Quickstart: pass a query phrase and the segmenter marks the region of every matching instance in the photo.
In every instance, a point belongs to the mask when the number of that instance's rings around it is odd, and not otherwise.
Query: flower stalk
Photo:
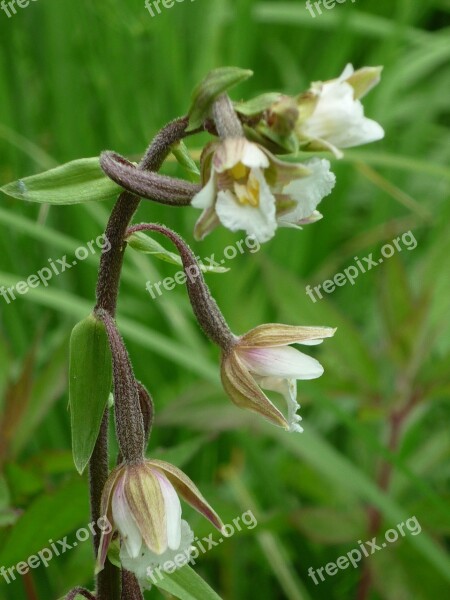
[[[186,286],[193,310],[199,324],[207,336],[216,344],[224,350],[229,349],[235,342],[235,338],[216,302],[212,296],[201,272],[200,266],[193,252],[184,240],[176,233],[163,225],[155,224],[141,224],[128,228],[127,237],[139,231],[157,231],[172,241],[179,251],[186,277]]]
[[[102,254],[99,271],[96,294],[97,298],[96,309],[102,309],[111,316],[115,317],[120,281],[120,277],[126,244],[124,240],[126,230],[139,205],[140,199],[128,191],[121,193],[113,209],[106,228],[105,234],[110,243],[111,247],[109,252]],[[90,485],[91,514],[93,521],[97,523],[100,515],[101,496],[108,477],[108,414],[106,410],[102,423],[99,436],[96,443],[90,463],[89,475]],[[141,170],[158,171],[169,153],[172,145],[176,143],[185,136],[189,121],[187,117],[183,117],[171,122],[158,133],[147,150],[139,166]],[[97,577],[96,600],[119,600],[120,586],[120,571],[107,560],[105,568]],[[98,553],[99,541],[101,532],[97,530],[97,535],[93,536],[95,553]]]
[[[99,309],[95,313],[105,326],[109,341],[113,360],[114,404],[116,420],[116,430],[120,451],[123,461],[127,464],[136,464],[143,460],[145,448],[145,435],[143,418],[141,410],[141,404],[139,391],[127,350],[113,318],[110,314],[103,309]],[[151,428],[150,422],[147,430]]]
[[[231,100],[227,94],[223,94],[214,102],[212,111],[214,120],[218,134],[222,139],[231,138],[238,138],[243,137],[244,133],[242,125],[233,107]]]

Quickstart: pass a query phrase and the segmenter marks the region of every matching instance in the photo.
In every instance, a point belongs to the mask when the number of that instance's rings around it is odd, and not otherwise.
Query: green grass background
[[[178,464],[190,475],[227,522],[251,508],[259,520],[253,532],[244,530],[200,558],[196,569],[225,599],[356,600],[363,567],[341,571],[316,587],[306,572],[325,565],[369,538],[367,512],[370,505],[381,513],[380,534],[415,514],[423,533],[403,539],[367,559],[372,585],[366,599],[427,600],[448,594],[450,571],[446,550],[450,531],[449,498],[449,360],[450,146],[448,134],[450,69],[449,0],[360,0],[339,5],[313,20],[301,0],[286,2],[247,0],[185,0],[152,19],[141,1],[37,0],[11,18],[0,12],[0,185],[72,159],[97,155],[106,148],[137,158],[160,126],[188,109],[191,90],[212,67],[234,65],[255,70],[254,77],[232,92],[235,100],[266,91],[301,92],[313,81],[337,76],[345,65],[385,65],[382,84],[365,100],[367,114],[385,126],[385,141],[346,153],[345,160],[332,164],[339,180],[333,194],[320,205],[325,219],[301,232],[283,230],[258,253],[233,259],[228,274],[208,276],[208,281],[233,330],[239,333],[264,322],[338,326],[337,335],[314,352],[326,368],[319,381],[298,383],[305,434],[292,436],[265,425],[260,418],[236,409],[226,398],[218,378],[218,353],[203,337],[192,317],[183,287],[153,301],[144,284],[175,273],[176,268],[128,250],[119,305],[120,321],[137,374],[154,395],[158,416],[148,452]],[[11,304],[0,301],[0,566],[11,566],[58,539],[89,523],[86,477],[77,477],[71,460],[67,388],[68,337],[74,324],[88,313],[93,303],[98,255]],[[11,285],[88,241],[103,231],[111,204],[44,208],[0,196],[0,285]],[[92,559],[89,541],[9,586],[0,579],[1,600],[57,599],[76,584],[91,586]],[[412,229],[419,247],[400,254],[314,305],[305,294],[305,285],[319,283],[352,264],[355,256],[379,255],[381,245]],[[185,236],[201,256],[219,255],[242,236],[218,229],[203,243],[193,243],[192,232],[197,210],[164,208],[143,201],[137,219],[163,221]],[[415,404],[405,420],[394,452],[388,449],[393,417],[411,400]],[[185,512],[199,537],[210,534],[209,525],[186,507]],[[383,463],[393,469],[388,490],[381,490],[377,482]],[[207,137],[189,141],[197,151]],[[162,597],[156,589],[148,597]]]

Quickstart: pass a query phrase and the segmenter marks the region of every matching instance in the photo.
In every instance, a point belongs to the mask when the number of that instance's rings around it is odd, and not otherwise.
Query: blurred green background
[[[218,381],[218,354],[197,328],[182,286],[153,301],[144,285],[174,274],[177,269],[128,249],[118,312],[137,375],[155,396],[157,419],[148,454],[175,462],[191,476],[227,523],[251,508],[259,521],[255,530],[244,530],[200,558],[196,570],[226,599],[352,600],[426,600],[448,596],[450,571],[447,553],[450,529],[449,498],[449,366],[450,143],[448,138],[450,69],[449,0],[350,0],[312,19],[302,0],[275,3],[252,0],[186,0],[152,18],[142,1],[37,0],[10,18],[0,11],[0,185],[73,159],[97,155],[106,148],[137,158],[160,126],[188,109],[191,90],[212,67],[234,65],[255,70],[254,77],[231,93],[237,101],[268,90],[299,93],[313,81],[336,77],[347,63],[385,66],[382,83],[365,101],[366,114],[384,125],[387,139],[364,149],[353,149],[332,165],[338,179],[334,193],[320,205],[325,219],[299,232],[283,230],[258,253],[236,257],[226,275],[210,274],[207,279],[234,332],[240,333],[265,322],[336,326],[338,334],[314,352],[326,368],[322,379],[298,383],[305,433],[291,436],[229,403]],[[9,305],[0,297],[0,566],[10,567],[66,535],[73,540],[75,531],[89,523],[87,480],[76,475],[71,456],[67,385],[68,337],[74,324],[88,314],[93,304],[98,254]],[[46,208],[0,196],[0,285],[10,286],[80,246],[102,233],[112,206],[108,203]],[[92,546],[87,542],[9,585],[0,577],[1,600],[56,600],[76,584],[92,586]],[[305,284],[319,284],[343,269],[409,230],[414,232],[418,248],[404,251],[314,305],[305,293]],[[365,565],[340,571],[316,586],[308,574],[371,539],[413,516],[421,523],[421,535],[408,535],[367,559]],[[163,221],[184,235],[201,257],[219,255],[243,236],[218,229],[203,243],[193,243],[192,232],[198,211],[171,209],[143,202],[136,220]],[[188,508],[184,511],[198,536],[210,534],[209,525]],[[188,142],[197,151],[208,137]],[[162,597],[156,589],[148,597]]]

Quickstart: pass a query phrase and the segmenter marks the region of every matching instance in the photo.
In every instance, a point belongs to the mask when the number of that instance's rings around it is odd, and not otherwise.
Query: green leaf
[[[163,578],[158,578],[155,574],[155,581],[152,580],[155,586],[170,593],[181,600],[220,600],[220,598],[212,588],[190,567],[187,565],[182,568],[177,570],[171,574],[166,573]]]
[[[193,95],[191,108],[189,112],[190,124],[190,129],[194,129],[200,126],[208,115],[211,107],[215,99],[222,94],[239,83],[246,80],[253,75],[253,71],[241,69],[236,67],[224,67],[210,71],[203,81],[197,87],[194,91]]]
[[[65,205],[115,199],[122,189],[105,176],[100,167],[98,157],[76,160],[42,173],[21,179],[3,186],[0,190],[7,195],[17,199],[32,202]]]
[[[181,141],[172,147],[172,153],[182,168],[186,170],[189,176],[192,181],[199,181],[200,171],[195,162],[189,153],[189,151],[186,145],[183,141]]]
[[[254,116],[259,114],[263,112],[279,100],[282,96],[282,94],[273,92],[260,95],[246,102],[238,102],[234,103],[234,107],[237,112],[246,116]]]
[[[135,250],[145,254],[150,254],[161,260],[178,266],[182,266],[182,261],[179,255],[167,250],[160,244],[142,232],[135,232],[128,240],[129,245]],[[219,266],[217,267],[200,264],[201,271],[203,272],[224,273],[229,271],[228,268]]]
[[[80,475],[84,470],[92,454],[111,389],[112,377],[112,359],[107,336],[104,325],[91,315],[75,326],[72,332],[70,343],[70,401],[72,436],[72,446],[74,461]]]

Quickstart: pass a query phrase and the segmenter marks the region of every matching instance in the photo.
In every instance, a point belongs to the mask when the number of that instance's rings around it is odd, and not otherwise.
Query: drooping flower
[[[300,116],[297,122],[296,130],[301,142],[309,145],[309,149],[316,150],[332,150],[337,157],[343,157],[340,149],[357,146],[380,140],[384,137],[384,129],[375,121],[364,116],[364,109],[360,99],[380,82],[382,67],[366,67],[355,72],[353,66],[349,63],[339,78],[324,82],[313,83],[310,91],[299,97]]]
[[[316,221],[315,210],[320,201],[331,192],[335,183],[335,176],[330,170],[330,164],[327,160],[316,159],[302,163],[290,164],[279,160],[264,148],[243,138],[228,138],[220,142],[211,144],[206,149],[202,158],[202,176],[204,188],[192,199],[192,206],[204,210],[195,227],[195,237],[200,240],[221,223],[232,231],[243,230],[262,244],[273,237],[278,225],[294,225]]]
[[[199,324],[205,333],[222,350],[221,377],[224,388],[229,397],[237,406],[249,409],[260,414],[273,423],[290,431],[302,431],[299,422],[296,379],[314,379],[322,376],[323,368],[317,360],[291,347],[290,344],[316,345],[321,343],[325,338],[332,337],[336,330],[328,327],[306,327],[277,324],[266,324],[255,328],[242,336],[236,336],[231,330],[210,292],[199,266],[196,256],[182,238],[176,233],[163,225],[153,224],[142,224],[139,229],[159,232],[172,241],[179,251],[186,277],[185,282],[193,309]],[[263,389],[277,392],[284,396],[287,406],[287,417],[267,397]],[[194,271],[196,276],[192,277]]]
[[[221,377],[224,388],[230,398],[237,406],[257,412],[271,422],[283,427],[290,432],[303,430],[299,424],[301,417],[296,413],[300,407],[297,401],[297,389],[296,380],[306,380],[318,378],[323,374],[323,368],[317,360],[290,346],[291,344],[318,345],[325,339],[334,335],[335,329],[323,327],[301,327],[273,324],[267,324],[255,328],[239,338],[231,348],[223,353],[221,369]],[[262,389],[277,392],[284,397],[287,407],[287,417],[268,398]]]
[[[219,517],[207,502],[193,482],[180,470],[167,462],[156,460],[146,460],[138,464],[118,466],[110,475],[103,491],[101,506],[102,515],[106,516],[112,527],[102,533],[97,560],[97,572],[103,569],[109,545],[115,530],[119,532],[122,544],[121,551],[121,562],[126,569],[136,574],[139,579],[144,579],[148,568],[158,564],[179,553],[188,552],[193,540],[193,534],[187,522],[181,519],[182,511],[178,494],[213,524],[219,530],[223,531],[223,525]]]

